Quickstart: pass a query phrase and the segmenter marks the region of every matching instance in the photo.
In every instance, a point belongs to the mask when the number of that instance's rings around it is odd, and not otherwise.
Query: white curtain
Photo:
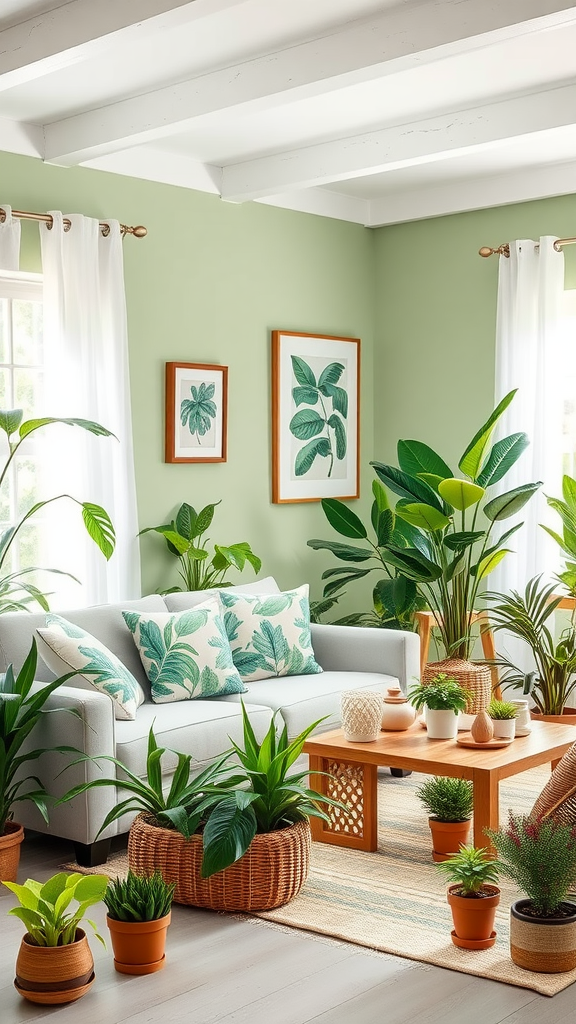
[[[0,269],[11,271],[19,271],[20,251],[21,227],[20,220],[13,218],[11,207],[2,203],[0,205],[5,213],[5,217],[4,221],[0,223]]]
[[[109,221],[110,233],[104,238],[96,220],[78,215],[67,215],[73,224],[68,232],[63,231],[63,214],[52,210],[53,226],[40,225],[44,290],[44,325],[46,353],[46,392],[49,415],[81,417],[101,423],[119,439],[98,437],[76,427],[50,427],[46,430],[49,459],[43,466],[52,494],[61,492],[102,505],[111,517],[116,533],[116,549],[108,564],[82,526],[79,509],[61,501],[53,510],[53,560],[43,563],[69,569],[79,576],[82,586],[72,585],[61,593],[57,603],[61,605],[103,603],[141,596],[128,368],[127,329],[123,269],[122,240],[118,221]]]
[[[560,396],[561,368],[561,313],[564,284],[564,254],[554,249],[555,237],[545,236],[538,240],[517,240],[510,243],[510,257],[500,256],[497,316],[496,360],[496,402],[515,387],[519,391],[503,416],[498,429],[498,437],[525,430],[530,440],[529,447],[500,483],[499,491],[507,491],[524,483],[542,480],[543,486],[518,515],[502,524],[502,531],[520,520],[526,524],[511,538],[510,547],[517,553],[508,555],[489,579],[490,589],[505,592],[515,589],[522,591],[530,578],[541,573],[550,578],[559,566],[558,549],[539,524],[553,522],[546,503],[546,495],[560,495],[562,471],[561,456],[562,404]]]

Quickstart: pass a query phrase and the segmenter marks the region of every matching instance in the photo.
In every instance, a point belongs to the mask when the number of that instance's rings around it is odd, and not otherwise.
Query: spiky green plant
[[[498,883],[498,865],[485,848],[479,848],[469,845],[462,845],[458,853],[451,854],[447,860],[437,863],[436,867],[445,874],[450,882],[460,887],[459,895],[466,897],[475,897],[485,885]]]
[[[526,894],[536,914],[542,917],[554,916],[560,904],[565,901],[576,880],[576,826],[563,824],[552,817],[536,819],[528,815],[515,814],[510,809],[507,826],[497,831],[486,829],[486,834],[492,841],[498,853],[498,865],[501,872],[511,879]]]
[[[159,870],[150,875],[139,875],[129,870],[125,879],[116,878],[110,880],[102,899],[107,907],[109,917],[117,921],[134,922],[159,920],[167,915],[171,906],[176,885],[165,881]]]
[[[492,720],[501,721],[511,720],[517,717],[518,709],[514,703],[493,698],[490,702],[486,709],[487,714]]]
[[[429,816],[441,822],[462,822],[470,819],[473,812],[473,782],[464,779],[445,777],[432,777],[416,790],[416,794],[428,812]]]

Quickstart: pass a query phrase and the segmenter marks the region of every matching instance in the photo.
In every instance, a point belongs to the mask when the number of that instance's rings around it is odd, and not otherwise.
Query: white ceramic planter
[[[493,729],[493,733],[494,739],[514,739],[516,728],[516,718],[506,720],[492,719]]]
[[[457,734],[458,726],[458,716],[451,710],[433,710],[427,707],[426,714],[427,734],[429,739],[455,739]]]

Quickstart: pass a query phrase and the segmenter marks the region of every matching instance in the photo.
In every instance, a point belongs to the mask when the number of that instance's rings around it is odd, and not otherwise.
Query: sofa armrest
[[[115,756],[115,726],[113,704],[108,696],[95,691],[66,686],[57,688],[47,700],[40,720],[29,737],[28,744],[32,749],[62,745],[72,746],[91,756],[102,754]],[[31,801],[18,802],[15,807],[15,816],[24,826],[84,844],[93,843],[107,813],[117,802],[117,793],[113,787],[101,787],[88,792],[68,803],[56,806],[50,801],[48,806],[49,826],[45,822]],[[27,766],[27,773],[37,774],[50,795],[58,799],[75,785],[97,778],[116,777],[115,765],[107,761],[96,763],[88,761],[66,768],[75,758],[74,754],[48,751]],[[119,831],[115,822],[100,838],[105,838]],[[40,688],[41,684],[35,684],[35,689]]]
[[[419,665],[420,643],[418,635],[411,632],[365,627],[311,624],[312,645],[316,659],[323,669],[329,671],[352,671],[384,673],[397,677],[404,692],[419,679],[420,671]]]

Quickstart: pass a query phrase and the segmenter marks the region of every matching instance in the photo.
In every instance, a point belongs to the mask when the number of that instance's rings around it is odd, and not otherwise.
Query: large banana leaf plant
[[[399,497],[394,513],[411,528],[409,546],[399,545],[394,536],[381,537],[382,559],[416,584],[425,596],[434,617],[446,655],[450,657],[469,658],[474,641],[472,626],[473,613],[483,582],[509,552],[508,541],[523,524],[518,522],[499,536],[494,536],[499,524],[517,514],[541,485],[541,481],[524,484],[486,500],[489,490],[499,483],[529,444],[526,433],[514,433],[490,446],[494,427],[517,393],[513,390],[505,396],[466,447],[458,463],[462,476],[457,477],[444,459],[424,442],[402,439],[398,443],[398,467],[377,462],[371,463],[383,484]],[[364,555],[360,550],[359,562],[372,556],[367,549]]]
[[[8,571],[12,548],[25,524],[41,510],[52,503],[66,498],[81,507],[83,521],[89,535],[107,559],[111,557],[115,544],[115,531],[109,516],[101,506],[90,502],[81,501],[68,494],[61,494],[54,497],[36,502],[15,522],[0,533],[0,612],[26,609],[31,602],[36,602],[45,610],[49,610],[47,595],[29,580],[30,575],[40,571],[72,576],[57,569],[46,569],[33,566],[15,571]],[[0,410],[0,429],[6,436],[8,448],[7,458],[0,472],[0,490],[7,479],[7,475],[16,456],[24,442],[37,430],[54,423],[77,426],[99,436],[116,437],[111,432],[97,422],[76,418],[43,417],[24,421],[22,409]]]

